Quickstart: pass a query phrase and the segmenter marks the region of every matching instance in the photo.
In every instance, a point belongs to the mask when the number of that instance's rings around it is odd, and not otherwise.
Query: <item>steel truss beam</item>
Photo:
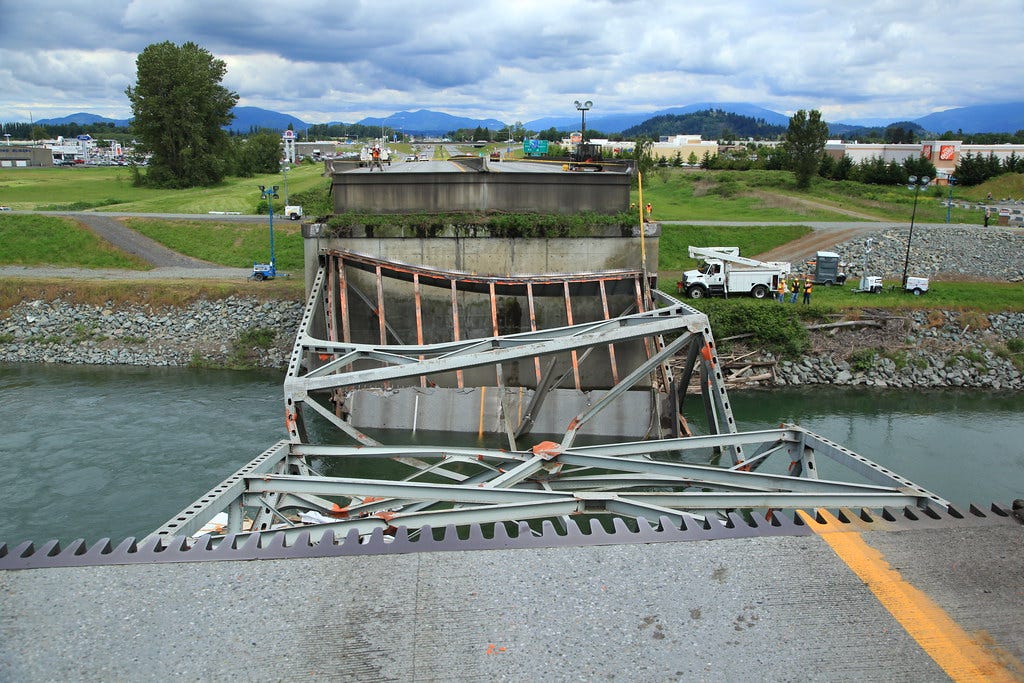
[[[284,382],[288,436],[152,534],[158,538],[195,534],[219,512],[228,512],[228,533],[236,544],[251,535],[286,545],[355,535],[392,535],[399,529],[435,529],[558,521],[566,529],[570,517],[644,520],[653,524],[706,525],[730,518],[731,511],[772,516],[775,511],[820,508],[949,508],[945,500],[862,456],[798,426],[747,432],[737,431],[706,315],[658,291],[654,309],[645,311],[641,273],[629,271],[565,276],[485,277],[390,263],[347,252],[330,252],[316,274]],[[347,392],[366,387],[423,389],[440,376],[459,389],[467,378],[490,376],[495,391],[506,390],[508,365],[519,360],[537,382],[524,416],[507,416],[504,400],[499,403],[511,448],[387,445],[360,431],[349,420],[343,405]],[[677,424],[659,424],[652,440],[576,446],[578,432],[631,391],[645,390],[659,403],[652,415],[681,412],[690,378],[697,374],[708,435],[665,438],[680,431]],[[592,351],[606,350],[612,382],[607,391],[567,421],[560,441],[518,447],[515,441],[527,439],[550,391],[564,381],[578,388]],[[401,337],[387,320],[385,282],[410,282],[415,306],[415,344],[384,343]],[[426,344],[421,291],[428,286],[443,292],[434,308],[451,307],[451,339]],[[459,307],[462,292],[487,298],[487,338],[463,338]],[[521,296],[529,307],[529,331],[500,335],[497,296]],[[539,329],[534,305],[541,296],[558,297],[569,325]],[[354,342],[349,307],[354,299],[371,310],[374,343]],[[309,443],[305,421],[313,416],[359,445]],[[600,319],[574,323],[580,293],[600,298]],[[844,474],[838,479],[821,478],[816,457],[833,461]],[[376,297],[355,289],[352,268],[373,279]],[[609,307],[608,292],[614,288],[630,302],[617,316]],[[682,378],[674,378],[666,366],[675,353],[686,357]],[[323,476],[315,470],[323,465],[345,476]],[[363,464],[362,476],[350,476],[357,462]],[[399,464],[382,468],[372,465],[385,459]],[[470,373],[491,365],[494,374]]]

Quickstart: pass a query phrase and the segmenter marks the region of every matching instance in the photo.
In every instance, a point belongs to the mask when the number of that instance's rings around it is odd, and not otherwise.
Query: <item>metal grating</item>
[[[386,534],[382,528],[363,536],[355,529],[341,538],[327,531],[318,542],[311,542],[308,529],[288,544],[283,533],[270,531],[240,538],[230,535],[216,543],[211,536],[197,542],[184,537],[164,538],[151,537],[143,542],[130,537],[115,545],[107,538],[90,545],[79,539],[63,547],[55,540],[37,546],[29,541],[12,547],[0,543],[0,570],[187,562],[267,560],[504,549],[521,549],[721,540],[760,537],[810,535],[814,533],[795,512],[773,514],[769,519],[757,512],[747,516],[729,512],[724,519],[709,518],[705,524],[693,522],[676,525],[666,517],[654,525],[641,520],[631,528],[622,518],[615,518],[610,532],[593,519],[586,529],[572,521],[561,532],[548,520],[536,531],[524,522],[508,527],[498,524],[487,536],[479,524],[460,530],[450,524],[437,539],[425,527],[417,534],[402,526]],[[841,526],[852,531],[890,531],[1018,524],[1008,507],[994,503],[987,512],[972,505],[965,514],[952,506],[944,510],[913,507],[851,510],[843,508],[833,510],[831,516],[817,515],[817,524]]]

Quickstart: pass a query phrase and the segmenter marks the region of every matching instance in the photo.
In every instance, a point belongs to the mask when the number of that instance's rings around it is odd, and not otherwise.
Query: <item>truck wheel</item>
[[[830,287],[834,284],[832,280],[826,280],[823,284],[828,287]]]
[[[299,215],[296,213],[292,213],[293,214],[290,214],[289,218],[294,221],[299,219]]]
[[[882,287],[878,286],[876,286],[871,288],[871,293],[876,294],[881,293],[882,291]]]
[[[687,289],[687,296],[692,299],[698,299],[705,298],[706,294],[706,290],[702,287],[698,285],[693,285]]]
[[[752,289],[751,293],[754,299],[763,299],[767,298],[769,292],[766,286],[762,285],[757,285]]]
[[[265,279],[265,275],[262,273],[258,272],[253,274],[253,278],[257,281],[262,281]]]
[[[913,288],[912,292],[914,296],[920,296],[924,293],[923,292],[921,288]]]

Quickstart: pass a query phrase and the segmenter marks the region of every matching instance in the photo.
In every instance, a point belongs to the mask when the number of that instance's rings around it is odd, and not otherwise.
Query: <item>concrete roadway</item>
[[[170,680],[551,681],[865,681],[1024,680],[1024,598],[1020,578],[1024,526],[1008,518],[995,525],[879,531],[840,531],[818,535],[582,547],[426,553],[312,559],[91,567],[0,572],[0,681]]]

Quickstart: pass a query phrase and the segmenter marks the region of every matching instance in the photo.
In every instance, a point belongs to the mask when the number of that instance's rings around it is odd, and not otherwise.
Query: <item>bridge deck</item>
[[[928,681],[979,676],[994,680],[1020,680],[1024,646],[1019,560],[1024,542],[1024,528],[1012,516],[989,514],[986,519],[905,521],[894,524],[809,524],[806,534],[680,542],[399,554],[245,562],[238,561],[61,568],[0,572],[0,678],[7,680],[224,680],[527,680],[873,680]]]

